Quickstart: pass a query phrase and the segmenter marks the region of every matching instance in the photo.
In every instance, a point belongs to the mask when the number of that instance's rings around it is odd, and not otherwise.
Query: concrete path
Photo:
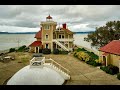
[[[71,80],[67,81],[66,85],[120,85],[120,80],[117,79],[116,75],[111,75],[106,73],[100,69],[96,67],[89,65],[84,62],[80,61],[76,58],[71,55],[45,55],[46,58],[51,58],[55,60],[55,61],[59,63],[66,68],[70,70]]]
[[[120,79],[119,81],[116,77],[116,75],[111,75],[107,74],[103,71],[96,67],[94,67],[85,63],[85,62],[80,61],[76,58],[71,55],[54,55],[50,54],[52,55],[45,55],[46,58],[51,58],[55,60],[55,61],[59,63],[66,68],[70,70],[71,80],[67,81],[66,84],[67,85],[120,85]],[[8,63],[1,63],[0,61],[0,85],[1,85],[8,79],[13,75],[19,70],[25,66],[29,64],[29,59],[30,61],[31,57],[28,58],[28,56],[33,56],[30,54],[28,54],[27,58],[28,62],[24,63],[18,63],[18,62],[21,58],[21,56],[24,57],[22,56],[26,57],[20,53],[21,54],[17,53],[19,54],[16,59],[15,61],[12,61]]]

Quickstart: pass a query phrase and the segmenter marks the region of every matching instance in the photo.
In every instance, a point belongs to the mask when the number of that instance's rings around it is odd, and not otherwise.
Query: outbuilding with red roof
[[[114,40],[112,41],[106,45],[100,48],[99,51],[99,60],[102,61],[105,66],[109,65],[110,64],[114,65],[118,67],[120,67],[120,40]]]

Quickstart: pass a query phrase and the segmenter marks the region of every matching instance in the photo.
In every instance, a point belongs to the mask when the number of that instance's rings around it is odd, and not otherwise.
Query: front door
[[[106,65],[106,58],[107,57],[103,56],[103,65],[107,66]]]
[[[42,49],[39,49],[39,53],[42,53]]]
[[[34,48],[36,49],[36,53],[39,53],[39,47]]]
[[[49,44],[45,44],[45,48],[49,48]]]

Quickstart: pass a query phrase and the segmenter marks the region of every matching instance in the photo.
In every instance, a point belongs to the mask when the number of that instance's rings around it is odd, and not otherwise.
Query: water
[[[37,39],[34,38],[35,34],[0,34],[0,51],[12,48],[17,47],[24,45],[28,46],[29,45],[34,41]],[[81,46],[86,47],[90,49],[92,49],[96,51],[96,49],[95,48],[91,48],[91,46],[89,42],[84,41],[84,37],[88,36],[86,35],[88,34],[74,34],[74,44]]]
[[[91,43],[86,41],[84,41],[84,37],[87,37],[88,34],[75,34],[74,37],[74,44],[75,44],[79,46],[85,47],[89,49],[91,49],[96,52],[97,52],[97,49],[95,47],[91,47]]]
[[[18,47],[23,45],[27,45],[27,46],[32,43],[35,39],[35,37],[34,39],[35,34],[0,34],[0,51],[3,50],[5,50],[11,48]]]

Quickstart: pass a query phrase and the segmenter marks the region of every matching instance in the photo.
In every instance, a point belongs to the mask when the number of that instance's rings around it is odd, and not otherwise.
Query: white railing
[[[69,51],[69,49],[64,45],[57,40],[55,39],[53,39],[53,43],[54,42],[64,49],[64,50]]]
[[[45,62],[45,57],[34,57],[34,58],[30,60],[30,67],[43,67],[43,65]]]
[[[62,39],[58,38],[59,39],[54,39],[52,40],[63,41],[74,41],[74,39],[72,38],[69,39],[67,38]]]
[[[69,75],[70,75],[70,71],[58,63],[52,59],[51,58],[49,59],[45,59],[45,63],[49,63],[53,65],[54,65],[65,73]]]
[[[51,21],[42,21],[41,24],[51,24],[49,23],[57,24],[57,22]]]

